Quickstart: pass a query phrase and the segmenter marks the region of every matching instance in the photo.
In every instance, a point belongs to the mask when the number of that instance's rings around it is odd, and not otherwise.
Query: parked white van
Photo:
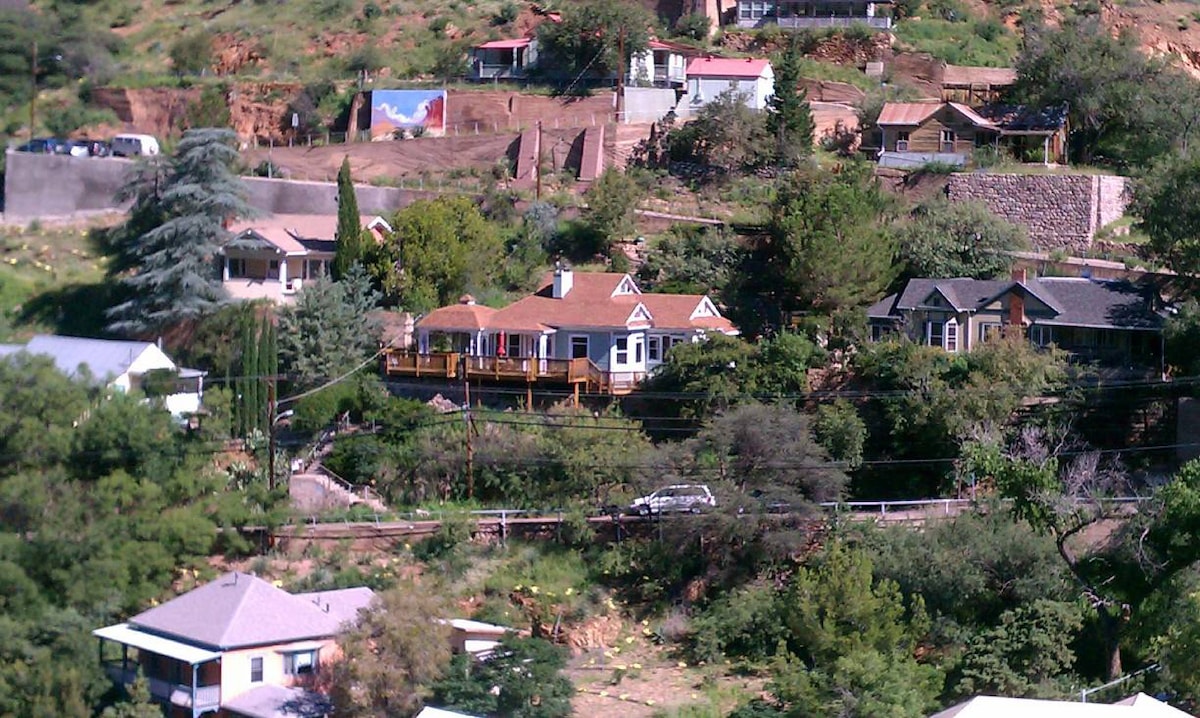
[[[122,134],[114,137],[111,142],[111,155],[125,157],[158,155],[160,151],[159,143],[153,136],[142,134]]]

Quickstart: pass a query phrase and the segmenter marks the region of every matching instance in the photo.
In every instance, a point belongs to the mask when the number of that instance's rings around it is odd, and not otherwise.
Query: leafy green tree
[[[382,287],[385,301],[389,304],[398,304],[408,311],[422,312],[453,303],[465,292],[478,293],[490,284],[497,272],[503,253],[503,246],[498,234],[469,199],[463,197],[418,201],[398,212],[391,222],[394,232],[384,243],[371,249],[368,265],[372,277]]]
[[[1130,211],[1138,217],[1138,228],[1150,236],[1150,250],[1174,271],[1187,275],[1200,274],[1200,207],[1196,204],[1200,199],[1200,155],[1191,154],[1186,156],[1162,158],[1132,185]]]
[[[643,52],[648,46],[653,19],[639,6],[604,2],[600,0],[589,0],[564,11],[562,22],[544,22],[538,29],[541,60],[538,65],[552,69],[554,76],[568,77],[574,80],[585,76],[606,77],[615,74],[622,63],[628,72],[630,56]],[[625,58],[619,58],[618,52],[623,46]]]
[[[231,123],[231,117],[227,92],[225,86],[209,85],[202,89],[199,96],[189,103],[186,109],[184,119],[184,126],[188,128],[208,128],[229,127]]]
[[[767,130],[775,140],[777,158],[780,164],[786,166],[794,165],[799,159],[810,156],[813,150],[815,125],[807,98],[807,91],[798,86],[803,79],[801,65],[803,56],[799,40],[793,37],[788,43],[775,69],[774,94],[767,100]]]
[[[60,372],[50,358],[19,353],[0,358],[0,452],[6,459],[0,466],[0,475],[24,469],[52,465],[66,457],[75,438],[72,421],[80,417],[90,406],[93,394],[83,382],[71,380]]]
[[[209,68],[213,58],[212,36],[204,30],[199,30],[182,35],[171,44],[168,53],[175,72],[181,75],[191,75],[198,74]]]
[[[961,677],[954,689],[955,694],[964,698],[981,694],[1036,698],[1062,698],[1073,691],[1072,671],[1077,660],[1072,646],[1083,624],[1080,608],[1076,603],[1037,600],[1029,605],[1005,612],[1000,617],[999,624],[973,636],[968,645],[960,669]]]
[[[665,361],[647,384],[647,391],[689,395],[681,400],[677,409],[680,416],[701,419],[713,412],[731,406],[745,397],[744,380],[737,369],[749,366],[755,355],[754,347],[741,339],[716,334],[703,342],[676,345],[670,350]]]
[[[585,196],[588,205],[583,218],[594,232],[603,239],[607,251],[612,252],[612,243],[625,238],[633,229],[634,211],[643,194],[642,190],[634,180],[620,170],[610,167],[605,170],[601,176],[588,190]]]
[[[814,435],[835,461],[843,462],[851,469],[857,468],[863,462],[863,453],[867,435],[866,425],[853,404],[843,399],[839,399],[830,404],[823,404],[817,409],[814,427]]]
[[[1028,247],[1028,239],[1025,230],[997,217],[981,204],[972,202],[951,202],[940,199],[918,206],[912,213],[910,220],[899,227],[896,233],[900,261],[904,263],[906,276],[936,278],[965,277],[988,279],[1005,276],[1010,270],[1013,260],[1009,252]]]
[[[431,692],[431,686],[444,675],[450,660],[449,626],[442,622],[446,615],[446,606],[429,586],[406,581],[393,588],[378,594],[372,607],[360,614],[358,623],[339,641],[344,656],[331,667],[331,696],[340,714],[351,716],[412,715]]]
[[[479,661],[468,655],[455,656],[445,676],[433,688],[433,702],[444,708],[500,718],[557,718],[572,714],[570,702],[574,689],[570,681],[561,671],[566,665],[566,658],[561,648],[539,638],[505,637],[488,660]]]
[[[295,303],[282,311],[279,320],[278,354],[287,373],[300,387],[309,388],[347,373],[362,365],[376,346],[370,313],[377,305],[378,297],[363,269],[356,265],[342,281],[334,282],[322,279],[305,286]]]
[[[725,175],[754,169],[767,163],[771,155],[771,140],[762,116],[748,107],[742,94],[731,88],[723,91],[704,105],[692,120],[669,131],[666,141],[669,157],[675,161],[696,163]]]
[[[1193,300],[1187,300],[1180,305],[1176,313],[1168,318],[1164,326],[1165,360],[1170,371],[1174,374],[1185,376],[1194,376],[1200,373],[1200,304]]]
[[[369,246],[364,234],[348,156],[345,156],[337,176],[338,200],[338,223],[336,237],[336,252],[332,265],[332,273],[335,280],[341,279],[355,263],[365,263]]]
[[[162,708],[152,702],[148,681],[140,671],[128,688],[128,699],[113,706],[106,707],[100,718],[162,718]]]
[[[1164,63],[1149,58],[1141,52],[1136,35],[1128,30],[1115,38],[1097,16],[1069,18],[1055,27],[1037,25],[1026,28],[1023,48],[1016,64],[1018,76],[1014,94],[1017,99],[1033,106],[1044,107],[1067,105],[1076,158],[1085,164],[1100,159],[1121,163],[1140,163],[1167,150],[1179,128],[1176,119],[1164,114],[1155,98],[1164,84]]]
[[[129,249],[135,260],[134,273],[122,278],[121,283],[130,295],[126,300],[108,310],[111,331],[141,333],[152,331],[186,320],[194,320],[217,309],[226,298],[214,261],[217,251],[230,234],[224,226],[229,219],[254,213],[245,200],[244,188],[233,169],[238,157],[233,131],[221,129],[186,130],[171,161],[171,168],[159,198],[163,221],[137,237]]]
[[[699,294],[720,293],[725,287],[734,268],[739,264],[742,250],[736,238],[722,229],[690,225],[673,225],[667,234],[659,238],[638,270],[639,285],[646,291],[665,293],[684,293]]]
[[[780,325],[793,313],[827,318],[849,308],[866,306],[880,297],[894,276],[894,244],[884,226],[892,214],[891,205],[865,166],[847,165],[835,171],[813,169],[794,172],[778,190],[767,235],[750,252],[739,274],[739,284],[728,291],[734,321],[743,331],[753,334]]]

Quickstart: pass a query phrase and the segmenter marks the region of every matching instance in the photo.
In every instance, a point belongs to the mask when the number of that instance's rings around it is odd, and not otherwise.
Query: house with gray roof
[[[1054,346],[1065,351],[1074,363],[1093,363],[1102,367],[1162,371],[1162,328],[1168,311],[1154,286],[1132,282],[1069,277],[1027,277],[1021,269],[1010,280],[944,279],[916,278],[909,280],[901,292],[886,297],[867,310],[873,340],[898,332],[921,344],[938,346],[951,353],[970,351],[991,339],[1017,331],[1037,347]]]
[[[36,335],[25,345],[13,344],[0,345],[0,357],[22,352],[51,358],[60,372],[74,378],[84,378],[122,392],[141,391],[148,394],[153,393],[174,416],[181,417],[198,412],[201,406],[204,371],[181,368],[153,342],[122,341],[53,335]],[[168,382],[146,382],[147,376],[160,372]]]
[[[310,593],[293,594],[252,575],[232,572],[132,617],[128,621],[92,631],[100,641],[100,655],[106,671],[114,682],[128,684],[141,672],[147,679],[152,697],[167,708],[169,716],[198,716],[208,713],[249,718],[322,716],[331,712],[328,700],[310,689],[313,674],[340,655],[337,638],[373,600],[374,592],[365,587]]]

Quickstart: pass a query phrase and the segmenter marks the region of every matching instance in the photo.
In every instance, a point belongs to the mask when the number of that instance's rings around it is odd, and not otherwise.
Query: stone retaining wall
[[[980,201],[998,216],[1026,228],[1034,249],[1079,252],[1090,247],[1097,230],[1122,216],[1127,205],[1126,182],[1124,177],[1091,175],[1038,175],[971,173],[951,174],[947,190],[950,201]]]

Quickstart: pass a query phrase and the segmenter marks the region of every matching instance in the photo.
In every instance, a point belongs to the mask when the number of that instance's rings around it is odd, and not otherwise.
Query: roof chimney
[[[465,305],[476,305],[476,299],[470,294],[463,294],[459,299],[459,303]]]
[[[553,298],[560,299],[565,298],[571,290],[573,286],[573,273],[571,269],[561,262],[557,262],[555,268],[553,279]]]
[[[1011,273],[1011,277],[1012,281],[1022,283],[1027,282],[1027,273],[1025,268],[1018,268],[1014,267]]]

